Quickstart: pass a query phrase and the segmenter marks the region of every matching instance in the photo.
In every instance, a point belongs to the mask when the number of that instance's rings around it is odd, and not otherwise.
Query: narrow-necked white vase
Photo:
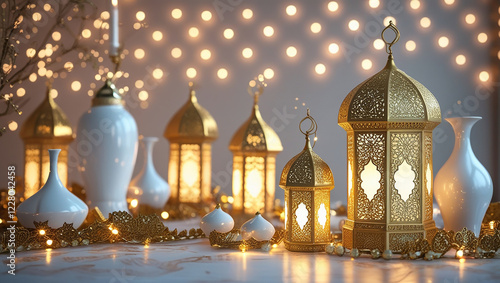
[[[65,188],[59,177],[57,168],[58,156],[61,149],[49,149],[50,167],[49,177],[43,187],[36,193],[20,204],[17,210],[17,215],[20,222],[24,227],[31,228],[36,228],[33,222],[43,222],[48,220],[48,225],[52,228],[60,228],[65,222],[69,224],[72,223],[74,228],[78,228],[84,221],[88,213],[88,208],[85,203]]]
[[[128,211],[128,206],[126,198],[128,188],[132,175],[137,153],[138,141],[138,132],[136,123],[133,117],[124,107],[124,102],[109,79],[105,84],[96,94],[92,101],[92,108],[81,117],[78,126],[76,144],[76,149],[80,159],[79,169],[82,173],[87,202],[91,209],[98,207],[105,217],[115,211]]]
[[[470,138],[471,128],[482,117],[458,117],[444,119],[451,124],[455,133],[455,145],[452,154],[439,171],[435,179],[434,188],[434,193],[440,208],[444,223],[444,229],[449,230],[458,231],[465,227],[475,233],[476,237],[479,236],[482,220],[489,205],[493,194],[493,187],[492,180],[488,172],[475,156],[471,147]]]
[[[142,137],[140,141],[144,148],[144,164],[142,170],[133,179],[130,184],[127,197],[137,199],[139,205],[144,204],[148,205],[154,208],[161,209],[164,207],[170,196],[171,192],[169,185],[157,172],[153,163],[153,146],[159,139],[156,137]]]

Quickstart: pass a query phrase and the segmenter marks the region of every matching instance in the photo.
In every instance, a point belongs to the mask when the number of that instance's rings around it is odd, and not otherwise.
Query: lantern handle
[[[386,52],[390,55],[392,55],[392,46],[398,41],[400,37],[400,33],[397,27],[393,24],[392,20],[391,19],[388,26],[384,28],[381,34],[382,40],[385,42],[386,46]],[[395,34],[395,38],[390,42],[385,38],[384,33],[389,29],[391,29]]]
[[[310,115],[310,111],[308,107],[307,109],[307,114],[299,123],[299,129],[303,135],[304,134],[306,137],[306,139],[309,139],[309,136],[314,134],[314,136],[312,148],[314,148],[317,138],[317,130],[318,126],[317,123],[314,118]],[[304,131],[302,128],[302,124],[305,120],[309,120],[311,123],[310,127],[304,132]]]

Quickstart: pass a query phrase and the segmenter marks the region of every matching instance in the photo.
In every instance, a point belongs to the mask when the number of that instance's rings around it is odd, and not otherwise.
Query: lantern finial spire
[[[314,140],[312,148],[313,147],[314,148],[315,143],[317,139],[316,132],[317,134],[317,128],[318,128],[317,124],[315,120],[310,114],[310,110],[311,109],[307,108],[307,114],[299,123],[299,129],[301,132],[301,133],[305,135],[306,139],[306,146],[308,146],[309,142],[309,137],[310,135],[314,135],[315,136]],[[310,120],[311,124],[308,129],[304,132],[304,131],[302,128],[302,123],[306,120]]]
[[[397,27],[393,23],[392,21],[389,21],[389,25],[383,29],[383,30],[381,34],[382,40],[385,42],[386,46],[386,52],[390,55],[392,55],[392,46],[398,41],[400,37],[400,33]],[[391,29],[395,34],[395,36],[393,40],[389,42],[385,37],[384,34],[388,29]]]
[[[260,95],[264,92],[264,88],[268,85],[264,82],[264,77],[261,73],[259,75],[250,81],[248,86],[247,91],[250,95],[254,97],[254,106],[258,104],[259,99]]]

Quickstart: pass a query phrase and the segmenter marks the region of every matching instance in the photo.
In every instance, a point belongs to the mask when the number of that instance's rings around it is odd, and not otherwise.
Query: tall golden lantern
[[[432,153],[432,131],[441,121],[440,107],[436,99],[428,89],[396,67],[393,60],[391,46],[399,40],[399,31],[392,22],[382,31],[382,38],[387,45],[388,60],[386,66],[379,72],[354,88],[347,96],[341,105],[338,118],[339,125],[347,131],[348,218],[343,228],[343,245],[348,248],[389,250],[397,252],[401,250],[404,243],[423,238],[430,239],[436,232],[435,224],[433,220],[433,176]],[[384,34],[390,28],[396,35],[393,41],[389,42],[384,38]]]
[[[164,135],[170,142],[170,155],[168,173],[168,180],[171,190],[170,202],[175,203],[186,203],[199,204],[208,202],[211,197],[211,173],[212,159],[211,144],[218,136],[218,130],[216,122],[209,112],[198,103],[193,87],[193,83],[189,83],[189,99],[171,119],[166,128]]]
[[[46,97],[43,101],[27,119],[22,126],[20,131],[20,135],[24,142],[25,148],[24,198],[27,199],[39,190],[45,183],[48,177],[50,169],[49,167],[50,163],[48,149],[61,149],[58,160],[58,170],[61,181],[66,188],[68,181],[68,146],[75,139],[70,122],[62,110],[54,101],[50,94],[51,88],[50,83],[46,93]]]
[[[309,136],[316,135],[317,127],[316,121],[310,116],[308,108],[307,115],[299,124],[299,128],[306,138],[306,143],[304,149],[290,160],[285,166],[281,174],[280,185],[285,191],[285,230],[286,230],[284,242],[287,249],[293,251],[324,251],[327,244],[331,242],[330,227],[330,192],[334,187],[334,180],[333,175],[329,167],[313,150],[311,146]],[[310,128],[304,132],[300,127],[305,120],[310,120],[311,124]]]
[[[274,206],[275,190],[275,159],[277,154],[283,150],[283,148],[279,137],[276,133],[263,119],[260,113],[258,104],[259,96],[263,93],[265,85],[262,81],[252,80],[248,88],[248,92],[254,97],[254,102],[251,115],[236,132],[233,136],[228,149],[233,153],[233,166],[232,189],[234,201],[233,208],[236,213],[252,214],[262,209],[262,213],[268,213],[272,211]]]

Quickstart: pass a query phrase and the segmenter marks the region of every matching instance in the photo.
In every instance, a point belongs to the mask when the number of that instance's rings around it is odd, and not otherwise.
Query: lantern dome
[[[386,66],[382,70],[355,87],[347,96],[341,105],[338,118],[338,122],[344,129],[349,130],[356,126],[361,127],[356,122],[390,122],[377,125],[382,129],[397,128],[405,127],[404,122],[423,122],[418,125],[412,124],[411,128],[420,128],[431,129],[437,126],[441,120],[441,114],[438,102],[432,93],[418,81],[409,76],[404,72],[396,67],[392,54],[389,54]]]
[[[195,92],[191,87],[190,92],[190,96],[187,102],[174,115],[169,122],[163,135],[171,142],[179,142],[181,143],[186,142],[190,143],[197,142],[209,142],[218,138],[218,130],[216,121],[206,109],[199,104],[195,95]]]
[[[274,152],[281,152],[283,149],[280,138],[274,130],[266,123],[262,117],[257,103],[258,99],[257,95],[255,99],[252,112],[248,120],[244,122],[242,126],[236,131],[231,140],[229,148],[232,152],[247,151]]]
[[[26,120],[23,124],[20,131],[20,135],[22,139],[29,142],[31,140],[49,139],[54,142],[70,143],[74,138],[72,127],[66,115],[53,99],[50,94],[51,87],[48,86],[45,99]]]
[[[280,186],[293,187],[334,187],[334,180],[332,172],[330,168],[322,158],[313,151],[308,138],[307,137],[305,147],[301,152],[288,161],[282,172],[280,182]]]

